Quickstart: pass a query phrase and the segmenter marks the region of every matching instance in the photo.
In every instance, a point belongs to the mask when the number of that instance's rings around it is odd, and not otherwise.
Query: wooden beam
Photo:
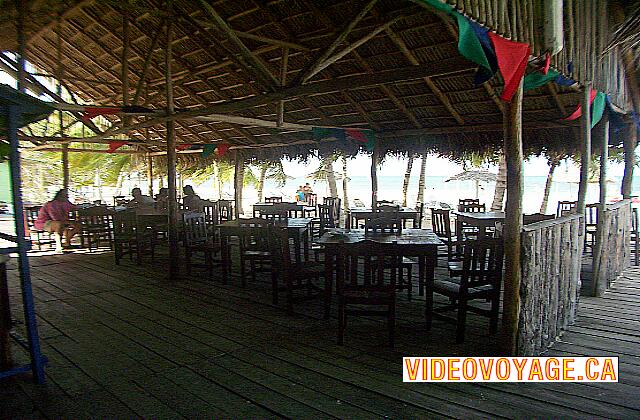
[[[469,63],[462,58],[452,58],[429,64],[425,66],[393,69],[370,74],[347,76],[342,78],[322,81],[302,85],[287,87],[276,92],[259,95],[243,99],[230,101],[199,109],[187,111],[161,117],[156,117],[144,122],[121,128],[111,131],[110,135],[116,134],[147,127],[170,120],[183,119],[191,119],[212,114],[233,112],[276,102],[280,100],[286,100],[305,95],[323,94],[333,92],[337,92],[348,89],[355,89],[418,79],[427,76],[443,75],[464,72],[469,70]]]
[[[411,129],[388,131],[381,132],[384,138],[397,138],[415,136],[462,133],[485,132],[502,132],[504,128],[503,124],[491,123],[479,124],[460,126],[439,127],[418,129]],[[522,128],[525,130],[535,130],[547,128],[569,128],[576,125],[563,122],[553,121],[542,121],[540,122],[529,122]]]
[[[523,85],[522,80],[510,104],[506,105],[507,111],[504,120],[504,148],[507,173],[507,195],[503,236],[505,246],[504,251],[505,262],[504,275],[503,320],[504,348],[502,355],[515,355],[517,350],[517,339],[520,305],[521,252],[522,210],[522,201],[524,185],[523,176],[522,113]]]
[[[132,102],[133,105],[137,105],[142,93],[143,87],[145,83],[148,72],[150,68],[151,60],[160,38],[165,21],[163,20],[160,25],[160,28],[156,32],[153,38],[149,49],[145,57],[142,72],[138,81],[135,92]]]
[[[178,217],[176,185],[176,153],[175,124],[174,120],[167,120],[166,125],[167,157],[168,202],[168,231],[169,253],[169,279],[174,281],[177,280],[179,273],[179,258],[177,217]],[[174,112],[174,107],[172,77],[172,65],[173,55],[172,51],[173,29],[173,19],[169,17],[166,21],[165,75],[166,79],[166,92],[167,112],[170,117]],[[166,0],[166,4],[170,16],[173,14],[173,0]]]
[[[337,48],[339,46],[345,41],[350,33],[374,6],[377,2],[377,0],[370,0],[348,23],[342,30],[330,45],[326,48],[321,49],[320,53],[304,68],[292,82],[292,86],[298,85],[309,79],[310,75],[317,73],[317,68],[330,57]]]
[[[366,35],[332,56],[329,57],[324,61],[316,66],[313,71],[306,76],[303,81],[307,81],[323,70],[357,49],[359,47],[389,28],[393,24],[404,18],[402,17],[397,17],[379,26]]]
[[[140,150],[119,150],[111,151],[104,149],[78,148],[69,147],[68,145],[62,145],[58,147],[54,146],[38,148],[21,148],[21,152],[51,152],[74,153],[78,152],[83,153],[111,154],[146,154],[147,152]]]
[[[632,195],[632,185],[635,163],[635,151],[637,143],[637,134],[638,130],[634,123],[626,127],[626,131],[624,134],[624,157],[625,163],[623,181],[622,179],[621,193],[624,199],[631,199]]]
[[[583,215],[586,207],[586,197],[588,185],[589,170],[591,157],[591,102],[590,100],[591,82],[587,82],[584,88],[581,104],[582,112],[582,116],[580,120],[581,124],[582,139],[580,151],[580,177],[577,208],[577,213]]]
[[[93,0],[84,0],[71,7],[64,11],[60,16],[60,18],[65,19],[70,16],[74,14],[83,7],[93,2]],[[32,42],[36,38],[46,33],[52,29],[56,24],[56,19],[53,19],[51,22],[41,27],[34,33],[29,37],[29,42]]]
[[[424,77],[423,79],[429,88],[459,124],[463,124],[465,123],[463,118],[455,108],[447,97],[435,84],[430,77]],[[391,40],[399,47],[403,54],[412,65],[419,66],[420,62],[406,44],[391,28],[387,28],[386,31]]]
[[[267,67],[265,63],[251,52],[239,38],[227,23],[216,11],[211,5],[204,0],[198,0],[202,8],[213,21],[218,29],[226,35],[227,39],[239,49],[241,55],[257,72],[259,77],[268,83],[271,88],[275,88],[279,83],[277,79]]]
[[[285,47],[282,51],[282,58],[280,80],[280,85],[281,87],[286,85],[286,78],[288,67],[289,49]],[[282,100],[278,102],[277,117],[277,126],[282,127],[284,123],[284,112],[285,102],[286,101]]]
[[[371,157],[371,178],[372,188],[371,192],[372,202],[371,207],[375,212],[377,208],[378,196],[378,190],[377,169],[379,158],[379,152],[377,144],[374,143],[374,145]]]

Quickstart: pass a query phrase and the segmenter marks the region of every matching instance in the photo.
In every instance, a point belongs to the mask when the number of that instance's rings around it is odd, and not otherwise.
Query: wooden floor
[[[136,266],[126,261],[117,268],[110,253],[106,251],[55,256],[44,255],[31,258],[43,351],[49,359],[46,386],[37,387],[27,377],[0,382],[0,418],[130,418],[137,416],[160,418],[250,417],[255,418],[496,418],[560,417],[583,418],[640,418],[640,270],[631,268],[604,298],[581,298],[578,321],[548,353],[555,355],[620,355],[619,384],[402,384],[401,355],[489,355],[496,352],[496,338],[487,336],[487,320],[471,317],[465,345],[455,345],[453,328],[435,320],[432,332],[424,332],[423,300],[417,297],[410,303],[403,294],[399,307],[398,341],[395,351],[388,349],[385,324],[379,319],[350,319],[344,346],[335,345],[336,319],[321,320],[321,301],[298,304],[295,316],[287,316],[282,308],[271,306],[268,282],[260,281],[243,290],[236,278],[226,286],[210,282],[203,273],[194,273],[194,279],[168,284],[164,260]],[[9,273],[14,297],[17,287],[15,266]],[[19,319],[20,308],[15,307],[14,316]]]

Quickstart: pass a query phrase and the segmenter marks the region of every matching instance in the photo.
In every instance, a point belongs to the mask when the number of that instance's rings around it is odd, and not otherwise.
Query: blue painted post
[[[30,245],[25,238],[25,228],[21,186],[19,142],[17,135],[18,123],[21,112],[18,106],[9,106],[7,118],[7,133],[10,144],[10,166],[13,204],[15,223],[15,229],[18,245],[18,251],[19,257],[18,261],[21,284],[21,288],[31,361],[32,373],[37,383],[41,384],[45,382],[44,367],[44,362],[41,352],[31,283],[30,268],[27,253]]]

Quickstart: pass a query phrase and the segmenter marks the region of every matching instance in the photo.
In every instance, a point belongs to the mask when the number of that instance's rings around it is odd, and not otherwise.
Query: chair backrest
[[[315,207],[318,203],[317,198],[317,194],[313,193],[309,193],[306,195],[307,201],[307,205]]]
[[[280,196],[272,196],[270,197],[265,197],[264,203],[281,203],[283,200],[284,199]]]
[[[467,211],[463,209],[465,206],[475,204],[480,204],[480,203],[479,199],[475,198],[469,198],[465,199],[459,199],[458,210],[459,211]]]
[[[185,244],[188,246],[205,243],[207,242],[207,226],[205,217],[205,213],[199,212],[188,212],[183,214],[185,240]]]
[[[229,221],[234,219],[233,202],[230,200],[218,200],[217,205],[218,203],[218,222],[221,223],[225,221]]]
[[[333,217],[333,210],[331,205],[325,204],[318,204],[318,212],[320,223],[320,229],[319,234],[323,235],[327,229],[336,227],[335,220]]]
[[[289,217],[289,207],[284,204],[288,203],[275,203],[271,206],[266,206],[260,209],[260,219],[277,220],[283,220]]]
[[[397,206],[398,204],[393,201],[387,200],[378,200],[377,203],[378,208],[380,206],[386,205],[393,206]]]
[[[381,213],[392,215],[396,215],[399,214],[400,210],[400,206],[396,204],[379,204],[376,208],[376,212]]]
[[[433,232],[438,236],[442,238],[450,239],[452,238],[451,223],[450,214],[450,210],[444,209],[438,209],[432,208],[431,210],[432,226]]]
[[[25,207],[25,210],[28,227],[31,229],[33,229],[34,224],[38,217],[38,215],[39,211],[42,206],[27,206],[29,207]]]
[[[218,203],[210,202],[205,202],[202,207],[202,211],[205,216],[205,221],[209,228],[214,228],[218,224],[219,216]]]
[[[575,211],[577,207],[577,201],[558,201],[557,210],[556,216],[559,217],[575,212]]]
[[[114,238],[117,239],[121,238],[126,239],[130,238],[137,233],[137,217],[135,211],[131,210],[127,210],[125,211],[121,211],[114,213],[113,218],[113,226]]]
[[[292,266],[291,251],[287,229],[274,226],[270,224],[267,228],[267,239],[269,250],[274,266],[279,267],[282,273],[290,274],[295,276],[295,273],[290,273],[290,267]]]
[[[373,241],[366,240],[358,243],[345,245],[339,244],[338,260],[336,266],[337,293],[342,293],[345,289],[356,288],[361,291],[365,290],[384,290],[393,295],[395,291],[395,287],[401,266],[402,256],[399,252],[396,243],[388,243],[384,244]]]
[[[459,211],[464,212],[471,212],[473,213],[486,212],[486,208],[485,204],[471,203],[469,204],[464,204],[459,206]]]
[[[504,243],[502,238],[483,238],[481,239],[465,241],[463,245],[463,259],[461,279],[460,285],[461,289],[479,287],[489,285],[493,286],[499,292],[502,278]]]
[[[114,212],[106,207],[98,206],[100,207],[92,207],[78,210],[77,212],[76,221],[80,223],[84,230],[99,228],[107,230],[112,228],[113,222],[113,216]]]
[[[365,222],[365,235],[370,234],[400,234],[402,231],[402,225],[401,220],[396,214],[395,216],[386,214],[382,215],[378,214],[372,217],[368,217]]]
[[[425,207],[424,203],[418,202],[417,204],[416,202],[416,207],[417,215],[415,221],[417,222],[417,226],[418,228],[422,228],[422,221],[424,217],[424,207]]]
[[[594,226],[596,225],[598,221],[599,209],[599,204],[587,204],[585,207],[585,221],[586,225]]]
[[[537,213],[533,214],[524,214],[523,217],[523,224],[525,225],[539,222],[541,221],[554,219],[556,217],[553,215],[544,214],[540,213]]]
[[[636,207],[632,208],[632,231],[636,233],[638,232],[638,227],[639,229],[638,222],[638,208],[634,208]]]
[[[239,219],[239,225],[241,228],[238,232],[240,247],[241,252],[249,250],[252,251],[269,251],[269,234],[268,230],[272,222],[262,218],[253,218],[249,219]]]

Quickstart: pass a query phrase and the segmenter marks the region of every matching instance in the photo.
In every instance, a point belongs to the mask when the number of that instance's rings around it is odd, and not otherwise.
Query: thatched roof
[[[232,32],[226,33],[198,1],[175,0],[171,15],[162,0],[140,0],[125,2],[84,0],[53,7],[50,1],[32,2],[26,25],[27,59],[44,72],[54,74],[58,70],[56,10],[61,12],[62,67],[64,84],[86,103],[117,106],[123,104],[123,15],[129,18],[128,84],[130,101],[141,84],[138,105],[160,110],[166,109],[165,84],[164,30],[167,17],[172,21],[174,34],[172,66],[175,106],[186,111],[218,106],[226,114],[276,122],[279,100],[255,101],[258,96],[278,97],[278,92],[301,93],[284,95],[284,122],[312,126],[370,128],[378,132],[384,150],[394,153],[411,153],[427,149],[449,155],[466,149],[486,151],[499,148],[502,141],[502,104],[495,94],[502,89],[499,76],[486,85],[474,86],[475,65],[461,57],[456,47],[457,35],[453,25],[428,9],[406,0],[338,1],[291,0],[266,2],[254,0],[218,0],[209,3]],[[341,142],[314,143],[310,131],[297,128],[264,128],[255,124],[186,119],[176,122],[177,143],[227,143],[243,149],[245,156],[261,158],[280,156],[304,157],[318,148],[322,153],[338,150],[352,155],[359,147]],[[578,147],[573,124],[561,120],[579,104],[580,94],[569,88],[546,86],[527,92],[524,101],[525,149],[536,154],[553,147],[569,152]],[[160,123],[128,133],[143,142],[144,151],[164,151],[165,125]],[[340,43],[335,44],[334,52],[348,51],[341,59],[312,75],[303,85],[307,90],[295,90],[300,78],[309,72],[352,22],[356,22]],[[15,50],[14,11],[3,10],[0,47]],[[284,60],[287,64],[284,74],[289,90],[280,88]],[[351,52],[348,47],[372,35]],[[145,60],[150,64],[145,72]]]

